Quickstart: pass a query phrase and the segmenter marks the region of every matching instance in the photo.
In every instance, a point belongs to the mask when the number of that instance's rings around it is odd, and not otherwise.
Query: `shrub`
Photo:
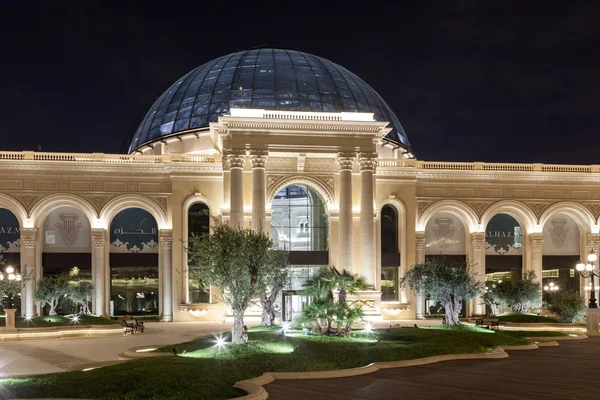
[[[498,307],[510,307],[514,312],[528,313],[530,308],[539,308],[542,304],[542,296],[541,283],[537,282],[535,273],[531,271],[521,280],[507,280],[496,284],[495,288],[487,292],[494,292],[488,296],[488,300],[492,298]]]
[[[570,291],[553,294],[555,295],[550,299],[548,310],[557,314],[561,322],[566,322],[570,323],[576,321],[581,321],[585,319],[585,299],[577,291]]]

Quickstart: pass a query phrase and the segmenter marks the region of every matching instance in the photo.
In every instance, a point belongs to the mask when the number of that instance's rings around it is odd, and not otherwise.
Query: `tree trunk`
[[[49,303],[50,307],[49,314],[50,315],[52,316],[57,315],[56,310],[55,310],[58,304],[58,300],[53,300]]]
[[[347,298],[347,294],[346,290],[342,290],[344,289],[340,290],[338,296],[339,304],[344,305],[346,304]]]
[[[274,296],[267,296],[263,294],[260,297],[261,304],[262,306],[261,325],[269,327],[274,325],[275,312],[273,308],[273,300]]]
[[[461,325],[459,320],[460,306],[460,302],[459,304],[459,308],[456,308],[456,306],[455,302],[449,301],[448,302],[444,302],[442,303],[444,307],[445,311],[446,324],[454,326],[455,325]]]
[[[496,315],[500,314],[500,311],[498,305],[496,304],[491,303],[490,306],[490,310],[492,314],[492,315]]]
[[[245,338],[243,326],[244,326],[243,318],[245,310],[233,310],[233,317],[234,319],[232,329],[232,344],[245,344],[247,340]]]

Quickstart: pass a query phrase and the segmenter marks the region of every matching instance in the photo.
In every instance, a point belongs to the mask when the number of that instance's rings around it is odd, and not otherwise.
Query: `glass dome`
[[[178,80],[154,103],[139,126],[132,139],[129,152],[133,152],[144,144],[161,137],[208,126],[210,122],[216,122],[220,115],[227,114],[231,108],[250,108],[291,111],[335,112],[372,112],[377,121],[390,121],[392,129],[385,140],[412,153],[408,139],[397,117],[376,91],[356,75],[344,68],[323,58],[297,51],[265,48],[233,53],[216,59],[196,68]]]

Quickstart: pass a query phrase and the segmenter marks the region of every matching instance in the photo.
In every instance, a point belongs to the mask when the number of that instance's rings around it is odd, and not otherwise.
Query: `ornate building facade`
[[[374,288],[351,299],[362,304],[371,318],[410,319],[436,313],[436,304],[399,286],[399,276],[428,257],[442,257],[471,262],[476,277],[490,288],[501,279],[515,279],[532,270],[546,287],[551,282],[561,290],[589,291],[589,283],[574,272],[576,261],[600,250],[600,165],[509,164],[476,162],[430,162],[415,159],[405,133],[392,111],[370,86],[342,67],[317,57],[293,51],[261,49],[227,55],[199,67],[177,81],[152,107],[132,140],[130,154],[14,152],[0,152],[0,250],[6,261],[32,271],[37,279],[50,274],[68,274],[73,282],[91,279],[95,288],[93,312],[100,315],[160,315],[162,320],[221,320],[227,313],[215,288],[202,288],[188,270],[185,244],[190,234],[210,231],[210,216],[232,224],[268,232],[277,247],[290,251],[292,278],[279,303],[282,318],[290,319],[306,300],[294,292],[319,266],[329,264],[364,275]],[[22,291],[21,314],[31,316],[44,312],[32,301],[35,279]],[[465,315],[479,315],[486,311],[477,298],[466,304]]]

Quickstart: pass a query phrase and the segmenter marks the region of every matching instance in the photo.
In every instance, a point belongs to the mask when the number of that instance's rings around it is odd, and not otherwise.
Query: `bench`
[[[134,334],[135,332],[139,332],[143,333],[144,331],[144,323],[140,321],[136,320],[130,320],[122,319],[121,322],[122,327],[123,325],[124,334],[129,333]]]
[[[476,326],[486,327],[488,329],[493,329],[498,330],[499,328],[499,322],[500,322],[499,318],[481,318],[475,321]]]

